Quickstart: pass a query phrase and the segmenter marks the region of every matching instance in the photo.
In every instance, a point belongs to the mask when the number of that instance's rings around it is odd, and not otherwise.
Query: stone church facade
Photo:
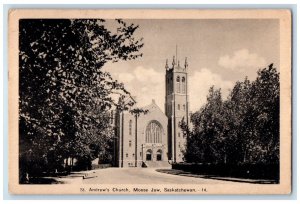
[[[165,68],[166,68],[165,79],[165,108],[164,112],[157,106],[154,99],[153,99],[151,104],[141,109],[148,110],[148,113],[137,116],[132,114],[128,111],[114,112],[113,115],[116,135],[114,153],[114,166],[121,167],[158,167],[167,166],[174,162],[183,162],[183,153],[187,139],[184,136],[180,127],[180,123],[182,120],[189,124],[189,116],[188,81],[188,65],[186,59],[182,68],[179,62],[174,57],[172,63],[169,67],[167,60]]]

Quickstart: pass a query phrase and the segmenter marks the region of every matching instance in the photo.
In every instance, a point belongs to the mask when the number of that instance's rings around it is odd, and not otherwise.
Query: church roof
[[[145,110],[149,110],[151,113],[151,110],[158,109],[164,116],[165,114],[156,103],[154,99],[152,99],[152,103],[146,106],[142,107],[141,108]]]

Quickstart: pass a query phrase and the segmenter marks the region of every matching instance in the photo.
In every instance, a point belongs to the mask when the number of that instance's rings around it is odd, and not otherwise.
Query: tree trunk
[[[137,114],[135,117],[135,167],[137,167]]]

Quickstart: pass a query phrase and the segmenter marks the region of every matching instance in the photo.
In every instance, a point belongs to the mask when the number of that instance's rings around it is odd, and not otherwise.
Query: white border
[[[105,2],[101,2],[94,0],[73,0],[69,6],[74,6],[74,4],[99,4],[99,3],[112,6],[114,4],[123,4],[127,1],[126,6],[136,4],[140,5],[147,4],[153,5],[154,4],[160,5],[167,4],[185,4],[183,5],[191,4],[195,4],[199,2],[195,0],[186,0],[182,2],[177,0],[167,1],[169,0],[148,0],[143,2],[136,0],[131,0],[129,4],[128,1],[114,0],[110,0],[109,3]],[[0,62],[4,62],[3,55],[6,50],[3,46],[3,35],[6,31],[3,27],[3,4],[21,4],[25,5],[32,4],[66,4],[63,6],[68,6],[69,0],[54,0],[50,1],[48,0],[43,2],[36,0],[27,0],[26,2],[21,0],[3,0],[1,3],[0,14],[1,18],[0,24],[2,31],[0,34],[0,45],[2,45],[0,49]],[[244,0],[243,3],[237,0],[219,1],[207,0],[205,1],[201,1],[202,5],[205,4],[216,5],[221,3],[226,5],[231,4],[238,4],[242,5],[247,4],[267,4],[271,3],[276,5],[281,4],[297,4],[297,10],[299,7],[297,0],[275,0],[264,0],[266,1],[258,0],[254,0],[250,1],[248,0]],[[295,79],[299,79],[299,71],[296,72],[297,75],[293,77],[296,91],[294,97],[299,95],[299,86]],[[4,86],[3,82],[5,75],[2,69],[0,76],[0,81],[3,83],[0,83],[1,97],[4,93]],[[1,159],[0,166],[0,178],[1,184],[3,183],[3,159]],[[4,100],[7,100],[7,98],[0,97],[0,113],[4,112],[3,106],[4,104]],[[0,127],[3,137],[3,122],[5,122],[2,114],[1,113],[0,122]],[[294,130],[294,137],[300,131],[297,126]],[[297,112],[293,112],[295,119],[299,114],[299,110],[297,107]],[[0,186],[1,197],[3,200],[3,185]],[[3,158],[3,146],[0,152],[1,158]],[[297,28],[299,25],[299,17],[297,17]],[[300,59],[299,52],[297,52],[297,58]],[[299,42],[297,42],[297,46],[293,49],[297,49]],[[294,98],[294,103],[298,100]],[[300,146],[298,141],[297,146]],[[32,200],[27,203],[32,203]],[[293,70],[297,69],[295,66]],[[297,32],[297,37],[299,35]],[[1,145],[6,145],[5,143]],[[213,195],[209,197],[214,197]],[[299,181],[299,178],[296,179]],[[149,203],[144,201],[142,202]],[[58,5],[54,5],[57,7]],[[228,203],[227,201],[224,203]],[[24,203],[24,201],[21,202]],[[274,203],[274,201],[271,202]]]

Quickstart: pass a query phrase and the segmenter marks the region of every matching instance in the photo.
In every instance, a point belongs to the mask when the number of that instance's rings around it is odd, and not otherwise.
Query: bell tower
[[[179,124],[183,119],[189,126],[189,108],[188,85],[188,67],[187,58],[185,58],[185,62],[183,66],[181,66],[176,54],[176,60],[174,56],[172,62],[172,63],[169,67],[167,59],[165,67],[166,68],[165,81],[165,112],[168,118],[168,154],[169,160],[172,160],[174,162],[183,162],[183,152],[186,145],[186,139],[183,135],[182,129],[181,129]]]

